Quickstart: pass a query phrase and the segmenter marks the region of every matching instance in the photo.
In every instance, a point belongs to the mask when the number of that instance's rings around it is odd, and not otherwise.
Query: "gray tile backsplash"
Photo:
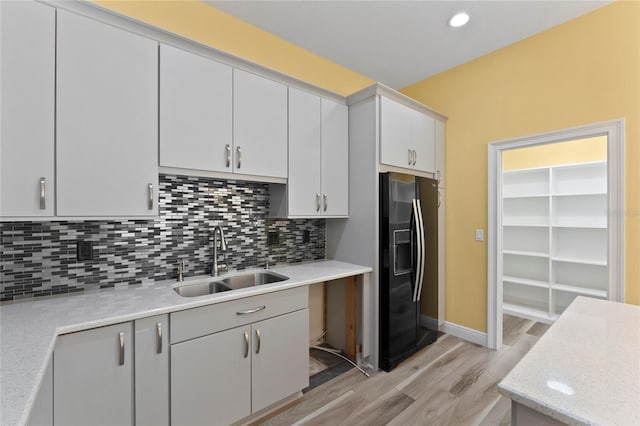
[[[212,268],[212,227],[222,225],[228,244],[227,263],[232,270],[263,266],[267,260],[272,264],[299,262],[325,258],[325,219],[280,220],[267,218],[269,207],[269,184],[205,178],[160,175],[159,218],[150,220],[10,222],[0,223],[0,300],[5,301],[36,296],[76,292],[97,288],[122,286],[175,278],[177,261],[184,260],[187,264],[185,276],[208,274]],[[79,240],[93,242],[93,260],[77,261],[76,245]],[[267,246],[267,232],[279,231],[279,244]],[[308,231],[309,241],[303,244],[304,231]]]

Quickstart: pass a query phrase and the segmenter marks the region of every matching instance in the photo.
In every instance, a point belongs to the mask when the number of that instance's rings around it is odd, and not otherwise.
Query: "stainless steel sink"
[[[257,272],[241,274],[203,283],[195,284],[188,284],[173,288],[180,296],[187,297],[193,297],[222,292],[232,290],[283,281],[288,279],[288,277],[269,271]]]
[[[225,278],[219,282],[233,289],[236,289],[249,287],[278,282],[285,280],[289,278],[272,272],[264,271],[266,272],[259,272],[237,275]]]
[[[173,289],[181,296],[186,297],[193,297],[227,291],[232,289],[220,282],[207,282],[207,283],[184,285]]]

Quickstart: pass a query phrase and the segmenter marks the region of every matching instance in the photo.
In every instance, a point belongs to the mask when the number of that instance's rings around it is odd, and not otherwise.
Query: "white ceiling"
[[[255,0],[204,0],[209,4],[271,33],[366,76],[398,89],[491,52],[600,7],[611,1],[588,0],[428,1],[359,1],[303,0],[291,1]],[[467,11],[472,19],[465,27],[454,29],[447,26],[448,18],[458,11]]]

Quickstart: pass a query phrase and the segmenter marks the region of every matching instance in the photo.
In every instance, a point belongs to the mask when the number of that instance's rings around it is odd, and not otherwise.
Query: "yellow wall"
[[[541,167],[563,164],[602,161],[607,160],[607,140],[606,136],[595,137],[542,145],[508,150],[503,151],[502,156],[502,170],[511,170]]]
[[[372,80],[249,24],[199,1],[184,0],[151,1],[127,0],[92,0],[97,4],[117,12],[186,37],[250,61],[346,96],[372,84]]]
[[[474,229],[487,227],[487,145],[491,142],[625,117],[626,145],[625,209],[626,244],[625,298],[627,303],[640,304],[640,1],[618,1],[578,18],[512,45],[403,89],[404,93],[446,114],[449,118],[446,127],[446,210],[446,320],[482,331],[486,331],[487,243],[474,242]]]

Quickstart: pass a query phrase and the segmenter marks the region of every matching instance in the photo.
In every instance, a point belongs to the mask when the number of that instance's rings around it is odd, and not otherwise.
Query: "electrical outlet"
[[[92,241],[77,241],[77,261],[82,261],[93,260],[93,245]]]
[[[303,233],[303,237],[302,242],[305,243],[309,243],[310,241],[310,231],[308,230],[304,230]]]
[[[478,241],[484,241],[484,233],[483,229],[476,229],[475,232],[475,240]]]
[[[268,231],[267,236],[267,244],[268,246],[279,245],[279,233],[278,229],[273,231]]]

